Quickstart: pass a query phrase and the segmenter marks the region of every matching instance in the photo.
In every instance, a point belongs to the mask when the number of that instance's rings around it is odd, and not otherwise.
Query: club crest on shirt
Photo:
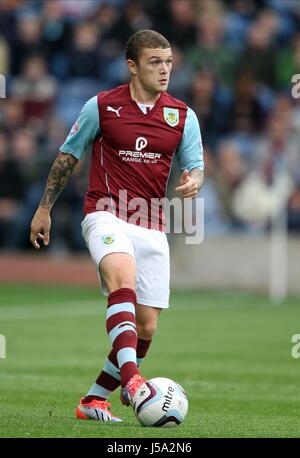
[[[80,125],[79,127],[79,124],[77,120],[72,127],[70,133],[70,135],[72,135],[76,133],[79,129]]]
[[[108,234],[110,235],[106,235],[102,237],[104,243],[110,245],[108,244],[112,244],[113,243],[115,239],[113,234]]]
[[[168,125],[172,126],[170,127],[175,127],[179,122],[179,111],[180,110],[171,108],[165,107],[163,109],[164,118]]]

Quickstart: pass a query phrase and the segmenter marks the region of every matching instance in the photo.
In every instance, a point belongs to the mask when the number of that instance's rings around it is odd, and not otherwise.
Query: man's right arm
[[[51,168],[43,195],[38,208],[31,223],[31,228],[30,241],[36,249],[40,249],[40,246],[37,240],[42,239],[47,246],[50,238],[49,233],[50,233],[51,221],[50,212],[57,198],[66,185],[70,178],[78,161],[76,157],[70,154],[63,153],[59,153]]]
[[[59,153],[51,168],[47,181],[44,193],[41,200],[39,207],[46,209],[50,211],[59,194],[64,188],[73,172],[74,169],[78,162],[77,158],[70,154],[63,153]]]
[[[60,152],[52,165],[41,201],[32,221],[30,238],[31,242],[36,249],[41,248],[37,240],[42,239],[45,245],[49,245],[49,237],[51,222],[50,213],[51,209],[59,195],[66,185],[70,178],[78,162],[83,156],[85,152],[100,132],[100,127],[97,98],[97,96],[89,100],[84,106],[77,120],[71,130],[65,142],[60,148]]]

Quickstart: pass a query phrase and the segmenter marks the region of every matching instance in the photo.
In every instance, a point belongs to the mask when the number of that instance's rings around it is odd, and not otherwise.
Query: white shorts
[[[105,211],[98,211],[86,215],[81,225],[84,239],[99,273],[98,267],[101,260],[106,254],[121,252],[133,256],[136,262],[137,272],[136,290],[137,298],[137,302],[142,305],[150,306],[160,308],[169,308],[169,302],[170,265],[169,254],[169,248],[166,234],[160,231],[145,228],[125,222],[109,212]],[[102,279],[101,280],[102,292],[108,296],[108,291]]]

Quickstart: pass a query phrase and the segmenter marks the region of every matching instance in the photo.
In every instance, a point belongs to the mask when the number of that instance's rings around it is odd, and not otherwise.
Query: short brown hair
[[[140,30],[132,35],[129,39],[126,45],[125,52],[126,56],[126,60],[130,59],[137,63],[142,52],[146,48],[152,49],[159,48],[166,49],[171,47],[169,42],[164,36],[157,32],[153,30]]]

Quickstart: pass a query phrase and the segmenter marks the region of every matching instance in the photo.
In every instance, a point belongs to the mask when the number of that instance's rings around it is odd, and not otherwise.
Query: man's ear
[[[136,76],[137,74],[137,66],[135,62],[136,61],[130,60],[132,59],[127,59],[126,64],[127,62],[128,69],[130,73],[132,76]]]

